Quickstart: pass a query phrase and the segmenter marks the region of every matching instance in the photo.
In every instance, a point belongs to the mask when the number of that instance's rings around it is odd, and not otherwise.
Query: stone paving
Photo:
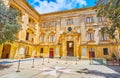
[[[18,67],[18,60],[7,60],[7,59],[5,60],[9,63],[2,63],[2,64],[0,63],[0,74],[0,78],[120,78],[120,66],[113,66],[97,65],[91,65],[89,60],[81,60],[77,61],[77,63],[76,65],[76,61],[70,61],[55,59],[50,59],[48,64],[48,58],[45,58],[44,61],[44,66],[42,62],[44,60],[40,59],[35,59],[34,62],[34,68],[32,68],[33,64],[33,60],[32,59],[28,60],[25,60],[27,59],[21,61],[20,66],[20,72],[16,72]],[[58,60],[58,64],[57,62]],[[1,62],[3,61],[0,61]]]

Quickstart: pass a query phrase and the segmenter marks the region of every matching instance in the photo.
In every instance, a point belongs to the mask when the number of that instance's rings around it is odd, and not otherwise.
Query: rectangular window
[[[86,48],[82,48],[82,56],[86,56],[87,52],[86,54]]]
[[[26,47],[25,51],[25,55],[29,55],[29,47]]]
[[[44,21],[42,24],[42,27],[45,27],[46,25],[46,23]]]
[[[41,42],[44,42],[44,36],[41,36]]]
[[[50,36],[50,42],[54,42],[54,36],[52,36],[54,35]]]
[[[34,38],[31,38],[32,43],[34,40]]]
[[[40,51],[40,53],[43,53],[43,48],[41,48]]]
[[[94,34],[92,33],[88,33],[88,39],[89,41],[93,41],[94,39]]]
[[[19,54],[25,54],[25,48],[21,46],[19,49]]]
[[[73,24],[73,20],[72,19],[68,19],[67,21],[67,25],[69,25]]]
[[[52,21],[51,23],[50,21],[50,26],[55,26],[56,25],[54,21]]]
[[[29,34],[30,33],[26,32],[26,40],[29,40]]]
[[[99,22],[103,22],[104,21],[104,17],[99,17]]]
[[[102,36],[102,40],[105,41],[107,40],[107,36],[105,32]]]
[[[89,23],[93,22],[93,17],[87,17],[86,20],[87,23]]]
[[[108,55],[108,48],[103,48],[103,53],[104,55]]]
[[[73,46],[73,42],[69,42],[69,48],[72,48]]]
[[[32,23],[32,19],[30,17],[29,19],[29,23]]]
[[[59,48],[56,48],[56,55],[59,55]]]
[[[94,52],[96,50],[93,48],[89,48],[89,52]]]

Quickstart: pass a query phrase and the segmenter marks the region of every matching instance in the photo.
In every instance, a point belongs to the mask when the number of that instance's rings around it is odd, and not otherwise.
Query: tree
[[[97,9],[98,15],[97,13],[98,17],[104,17],[110,21],[108,21],[103,23],[105,26],[105,28],[104,27],[100,30],[104,31],[104,29],[106,34],[107,32],[112,40],[113,39],[117,40],[116,37],[115,31],[118,30],[120,30],[120,0],[98,0],[96,3],[97,8],[98,10]]]
[[[13,8],[9,7],[9,8],[5,6],[2,0],[0,0],[0,44],[7,42],[12,42],[16,40],[17,39],[16,34],[21,30],[21,26],[18,22],[19,17],[20,13],[20,11],[16,10]]]

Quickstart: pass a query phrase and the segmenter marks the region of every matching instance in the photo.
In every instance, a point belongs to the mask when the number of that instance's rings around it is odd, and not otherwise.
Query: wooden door
[[[49,54],[49,58],[53,58],[54,56],[54,49],[52,48],[50,48]]]
[[[74,56],[74,42],[72,41],[67,41],[67,56]]]
[[[12,46],[7,44],[3,47],[2,54],[2,58],[9,58],[11,47]]]
[[[89,51],[89,58],[95,58],[95,52],[91,51],[90,53]]]

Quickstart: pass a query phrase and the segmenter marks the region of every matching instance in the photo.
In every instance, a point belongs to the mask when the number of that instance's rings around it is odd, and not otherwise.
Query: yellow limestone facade
[[[83,59],[88,59],[92,57],[95,58],[107,58],[111,57],[112,53],[115,53],[118,57],[120,54],[119,34],[116,30],[117,35],[116,35],[118,39],[118,43],[115,43],[115,41],[110,39],[108,35],[107,34],[101,35],[100,30],[103,26],[103,22],[107,22],[108,20],[103,17],[97,17],[96,11],[92,8],[93,7],[81,9],[83,8],[65,11],[56,12],[44,14],[39,14],[24,0],[10,0],[10,2],[7,1],[9,0],[4,0],[6,4],[6,6],[15,8],[16,9],[21,11],[23,13],[20,15],[19,24],[20,22],[22,26],[22,30],[17,34],[18,40],[13,43],[7,43],[3,45],[0,45],[0,58],[6,58],[15,59],[26,58],[35,57],[33,58],[44,57],[48,57],[52,58],[59,57],[67,57],[65,56],[77,57]]]

